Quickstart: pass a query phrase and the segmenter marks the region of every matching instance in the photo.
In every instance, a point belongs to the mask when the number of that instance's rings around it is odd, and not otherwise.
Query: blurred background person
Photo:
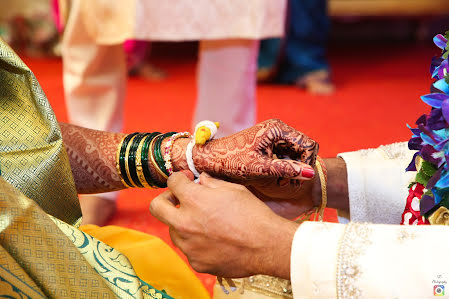
[[[269,80],[277,83],[286,84],[292,84],[304,89],[309,92],[315,94],[331,94],[335,88],[331,80],[329,63],[327,59],[327,45],[329,34],[330,24],[330,20],[327,14],[327,0],[289,0],[286,35],[283,39],[277,38],[262,40],[260,46],[260,51],[258,59],[258,77],[259,81],[265,81]]]
[[[50,11],[50,4],[49,0],[37,0],[33,1],[23,0],[2,0],[2,10],[0,14],[0,36],[11,46],[18,52],[28,56],[52,56],[58,53],[56,47],[58,41],[58,33],[53,23]]]

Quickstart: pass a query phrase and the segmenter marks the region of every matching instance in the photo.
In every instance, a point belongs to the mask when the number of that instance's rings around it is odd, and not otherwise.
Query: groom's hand
[[[184,173],[174,173],[168,180],[168,191],[160,195],[153,200],[150,207],[151,213],[161,221],[170,227],[170,235],[174,244],[184,252],[193,268],[199,272],[205,272],[224,277],[243,277],[256,274],[265,274],[288,278],[290,274],[290,261],[291,245],[297,224],[284,219],[274,213],[243,186],[215,179],[205,174],[200,177],[201,184],[194,184]]]

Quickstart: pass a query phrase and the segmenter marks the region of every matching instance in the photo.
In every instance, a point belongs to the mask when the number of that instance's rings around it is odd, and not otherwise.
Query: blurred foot
[[[148,80],[154,80],[156,81],[165,79],[167,77],[167,73],[161,69],[154,65],[149,63],[144,63],[144,64],[140,66],[129,71],[129,75],[132,76],[136,76],[141,77]]]
[[[110,219],[115,213],[117,208],[115,200],[106,198],[96,194],[94,195],[84,195],[80,196],[80,203],[83,216],[82,225],[90,224],[94,224],[100,226],[105,226]]]
[[[270,81],[272,78],[273,80],[274,72],[273,68],[268,68],[268,67],[266,68],[259,68],[257,72],[257,82],[261,83],[265,83]]]
[[[329,95],[335,92],[335,87],[330,78],[330,73],[326,70],[319,70],[308,73],[297,80],[296,83],[297,86],[304,89],[308,92],[319,95]]]

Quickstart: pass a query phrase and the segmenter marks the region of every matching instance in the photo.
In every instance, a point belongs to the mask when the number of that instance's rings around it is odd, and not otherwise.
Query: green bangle
[[[160,184],[155,180],[152,178],[149,166],[148,156],[149,152],[149,145],[151,142],[156,136],[161,134],[160,132],[156,132],[151,134],[151,136],[147,137],[142,147],[141,159],[142,163],[142,168],[145,179],[150,186],[160,188],[165,188],[166,186]]]
[[[166,138],[176,134],[176,132],[169,132],[160,136],[155,142],[154,150],[154,154],[155,160],[160,169],[168,176],[169,176],[169,174],[165,166],[165,162],[162,155],[161,150],[162,141]]]
[[[131,187],[136,186],[131,183],[130,178],[129,179],[126,172],[125,161],[126,149],[130,140],[136,135],[140,133],[136,132],[131,134],[127,135],[123,141],[120,151],[119,160],[119,165],[121,174],[123,179],[127,185]]]
[[[144,188],[144,187],[140,182],[137,175],[136,164],[136,152],[141,140],[150,133],[142,133],[137,135],[134,139],[129,152],[128,161],[129,172],[131,177],[131,181],[133,182],[135,186],[142,188]]]
[[[141,157],[142,171],[144,175],[145,180],[151,187],[156,188],[157,188],[157,183],[153,179],[149,170],[148,161],[148,149],[149,145],[154,138],[160,134],[160,132],[155,132],[150,135],[146,137],[143,145],[142,146]]]

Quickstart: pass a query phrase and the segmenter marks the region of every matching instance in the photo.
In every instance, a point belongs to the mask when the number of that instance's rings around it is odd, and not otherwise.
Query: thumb
[[[167,183],[168,188],[174,195],[179,201],[181,203],[186,195],[191,194],[195,192],[199,186],[192,181],[193,175],[189,172],[183,171],[181,172],[175,172],[168,178]]]
[[[179,171],[179,172],[185,175],[190,181],[194,181],[194,174],[189,170],[183,170]]]

